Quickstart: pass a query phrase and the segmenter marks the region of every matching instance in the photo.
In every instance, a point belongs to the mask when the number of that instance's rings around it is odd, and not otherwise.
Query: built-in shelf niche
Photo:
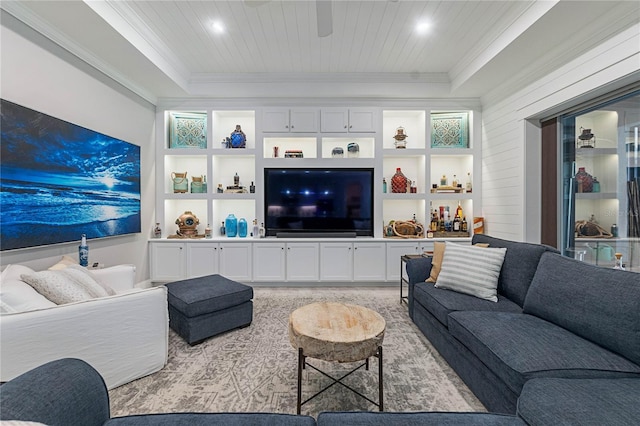
[[[322,158],[333,158],[332,152],[334,148],[338,147],[343,149],[343,154],[341,158],[375,158],[375,138],[331,137],[322,137]],[[356,155],[349,154],[348,149],[348,144],[353,143],[358,144],[358,154]]]
[[[426,117],[426,111],[422,110],[385,110],[383,113],[383,128],[382,143],[383,149],[396,149],[394,136],[396,135],[398,127],[404,127],[404,134],[408,136],[405,140],[407,149],[424,149],[427,145],[426,128],[427,130]]]
[[[302,150],[303,154],[303,158],[317,158],[317,137],[267,137],[263,139],[263,154],[264,158],[275,158],[274,149],[276,146],[278,149],[278,158],[285,158],[285,154],[287,150]]]
[[[473,179],[473,174],[469,175],[473,171],[473,155],[438,155],[431,155],[430,170],[430,178],[429,187],[435,184],[441,186],[442,175],[446,176],[448,186],[452,186],[454,177],[464,189],[469,176]]]
[[[174,182],[172,173],[187,173],[188,189],[189,191],[193,176],[207,176],[207,155],[167,155],[164,157],[165,167],[164,165],[165,175],[163,180],[165,184],[164,189],[165,194],[170,194],[174,192],[173,186]]]
[[[255,111],[239,111],[235,110],[229,111],[223,111],[217,110],[212,112],[212,139],[210,144],[213,149],[226,149],[223,142],[226,138],[230,136],[233,131],[235,131],[236,125],[240,125],[242,130],[245,134],[246,138],[246,149],[254,149],[259,145],[256,141],[255,118]]]
[[[385,156],[383,163],[383,175],[387,183],[387,192],[392,194],[392,178],[395,174],[398,168],[400,168],[405,177],[413,182],[416,187],[416,192],[420,194],[424,194],[426,190],[425,176],[426,162],[425,155],[395,155],[390,157]]]

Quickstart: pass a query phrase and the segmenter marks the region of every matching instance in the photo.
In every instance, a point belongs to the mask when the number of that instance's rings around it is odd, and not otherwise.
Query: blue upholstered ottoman
[[[167,284],[170,326],[175,331],[191,345],[195,345],[212,336],[234,329],[248,326],[252,321],[253,308],[252,303],[253,291],[252,287],[236,282],[217,274],[174,282]]]

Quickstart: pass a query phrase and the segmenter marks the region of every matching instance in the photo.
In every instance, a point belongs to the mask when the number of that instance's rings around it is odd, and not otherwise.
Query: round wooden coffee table
[[[301,406],[337,383],[347,388],[377,406],[383,412],[383,377],[382,346],[386,324],[384,318],[373,310],[357,305],[332,302],[318,302],[301,307],[292,312],[289,319],[289,336],[292,346],[298,350],[298,392],[297,413],[300,414]],[[378,402],[373,401],[356,390],[342,382],[344,378],[363,367],[369,370],[369,357],[378,357],[379,389]],[[308,366],[333,380],[331,384],[303,402],[301,395],[301,384],[302,370]],[[340,378],[334,378],[305,361],[307,357],[342,363],[364,361],[364,362]]]

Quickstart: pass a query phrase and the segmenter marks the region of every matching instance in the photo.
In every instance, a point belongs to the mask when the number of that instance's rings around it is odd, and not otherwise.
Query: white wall
[[[534,210],[540,206],[539,175],[540,162],[539,153],[540,139],[539,120],[607,92],[640,80],[640,24],[636,24],[577,59],[504,99],[491,99],[491,93],[483,97],[482,154],[482,180],[483,184],[482,203],[485,220],[485,232],[493,236],[509,239],[539,242],[539,211]]]
[[[137,234],[89,241],[90,251],[90,263],[98,261],[107,265],[129,263],[137,265],[137,281],[148,280],[147,240],[153,225],[155,189],[154,180],[154,160],[155,156],[154,133],[155,107],[132,94],[4,12],[2,12],[2,25],[0,31],[1,55],[0,96],[4,99],[73,123],[141,146],[141,180],[142,234]],[[62,254],[69,254],[77,258],[77,242],[56,245],[0,252],[2,266],[11,263],[22,263],[38,268],[47,267],[56,262]]]

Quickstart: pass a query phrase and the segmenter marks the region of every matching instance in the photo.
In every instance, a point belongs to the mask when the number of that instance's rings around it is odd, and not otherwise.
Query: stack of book
[[[286,150],[285,153],[285,158],[303,158],[303,151],[301,150]]]
[[[246,187],[238,185],[235,185],[231,186],[227,186],[225,190],[224,189],[224,193],[247,193]]]

